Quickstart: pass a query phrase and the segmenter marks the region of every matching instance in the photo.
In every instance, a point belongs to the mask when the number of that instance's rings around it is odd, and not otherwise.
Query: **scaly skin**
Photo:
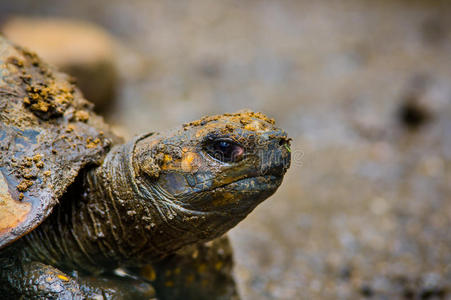
[[[287,134],[275,127],[274,122],[263,115],[247,112],[234,114],[210,117],[185,125],[181,129],[161,135],[145,135],[112,149],[101,166],[84,170],[63,197],[61,204],[38,228],[11,246],[7,247],[0,255],[5,263],[0,272],[1,293],[13,295],[22,294],[30,298],[50,297],[55,299],[104,297],[133,298],[137,297],[148,298],[153,295],[153,288],[142,281],[125,285],[118,279],[108,275],[119,267],[137,270],[148,263],[153,263],[159,275],[161,269],[171,265],[169,256],[185,246],[204,243],[219,237],[239,222],[262,201],[274,193],[280,184],[290,162]],[[170,287],[161,282],[160,275],[156,281],[156,296],[162,299],[169,297]],[[195,282],[196,289],[202,285]]]

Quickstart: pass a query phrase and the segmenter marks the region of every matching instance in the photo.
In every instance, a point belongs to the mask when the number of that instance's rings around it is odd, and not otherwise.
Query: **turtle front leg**
[[[84,294],[78,282],[73,278],[64,273],[58,269],[48,265],[38,262],[27,262],[23,263],[17,262],[13,262],[6,268],[2,268],[1,272],[2,294],[8,299],[18,299],[22,298],[27,299],[85,299]]]
[[[102,276],[94,277],[84,277],[76,278],[67,274],[52,266],[39,262],[17,262],[9,264],[9,267],[3,268],[0,277],[1,286],[0,290],[2,295],[9,299],[72,299],[76,300],[80,299],[152,299],[154,295],[153,287],[148,284],[138,280],[118,278],[113,276],[109,277]]]
[[[194,300],[238,300],[240,299],[232,273],[233,263],[232,250],[228,237],[224,236],[210,242],[193,245],[183,248],[172,255],[159,262],[146,266],[140,270],[140,275],[150,280],[154,284],[157,296],[159,300],[171,300],[175,299]]]

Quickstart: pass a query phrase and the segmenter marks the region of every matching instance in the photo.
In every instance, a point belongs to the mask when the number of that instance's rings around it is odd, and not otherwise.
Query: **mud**
[[[236,274],[243,299],[346,299],[449,298],[451,286],[450,186],[451,178],[450,69],[448,61],[451,50],[451,5],[445,1],[286,1],[212,1],[195,0],[183,3],[139,1],[89,1],[65,2],[45,0],[37,4],[22,0],[0,4],[2,16],[12,12],[78,17],[102,24],[125,44],[119,61],[120,75],[123,81],[116,113],[109,117],[128,135],[153,129],[157,131],[196,119],[203,115],[230,112],[245,108],[263,112],[272,117],[293,137],[292,152],[294,163],[278,193],[259,207],[231,233],[236,261]]]
[[[88,164],[98,163],[109,148],[111,140],[99,132],[107,128],[102,119],[89,110],[92,105],[84,99],[74,85],[67,81],[67,75],[55,71],[31,52],[11,44],[0,36],[0,89],[3,93],[0,102],[1,111],[0,118],[0,173],[3,187],[1,195],[5,213],[2,217],[2,227],[0,237],[0,243],[2,247],[34,229],[51,213],[53,206],[57,204],[64,191],[73,181],[81,168]],[[72,128],[71,132],[62,133],[67,126]]]

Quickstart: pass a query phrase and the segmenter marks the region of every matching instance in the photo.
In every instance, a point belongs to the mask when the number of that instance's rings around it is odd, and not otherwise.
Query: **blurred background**
[[[211,114],[231,112],[246,108],[267,113],[293,138],[293,164],[278,192],[262,204],[231,232],[236,261],[235,274],[242,299],[451,299],[451,1],[380,0],[318,1],[197,0],[175,1],[126,0],[13,0],[0,0],[0,31],[13,40],[38,52],[43,58],[75,76],[87,98],[97,103],[97,108],[120,134],[127,137],[150,130],[158,131]]]

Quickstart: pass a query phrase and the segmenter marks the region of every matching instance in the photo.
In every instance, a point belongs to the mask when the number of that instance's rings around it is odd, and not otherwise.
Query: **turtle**
[[[233,260],[232,251],[226,233],[248,215],[255,207],[278,189],[290,164],[290,139],[285,131],[277,127],[274,120],[261,113],[245,110],[234,113],[207,116],[161,133],[150,132],[138,135],[127,141],[115,134],[104,120],[93,111],[93,105],[83,97],[72,78],[42,61],[36,54],[0,37],[0,295],[6,299],[239,299],[232,273]]]

